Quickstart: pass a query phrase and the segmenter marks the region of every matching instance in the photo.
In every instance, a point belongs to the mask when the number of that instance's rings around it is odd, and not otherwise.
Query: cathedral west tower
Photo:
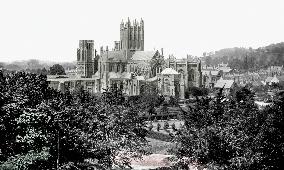
[[[77,75],[78,75],[83,78],[91,78],[94,73],[94,41],[92,40],[79,40],[79,47],[77,50]]]

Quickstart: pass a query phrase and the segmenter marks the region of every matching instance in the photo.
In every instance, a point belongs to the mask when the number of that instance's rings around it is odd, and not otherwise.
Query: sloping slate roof
[[[155,55],[157,51],[135,51],[132,56],[131,59],[134,60],[151,60]]]
[[[269,82],[274,78],[272,77],[267,77],[265,81],[265,82]]]
[[[157,77],[157,76],[150,78],[146,80],[146,81],[150,82],[158,80]]]
[[[109,72],[108,76],[109,76],[110,79],[116,79],[120,77],[118,74],[118,73],[113,72]]]
[[[160,73],[163,75],[170,75],[175,74],[173,75],[180,74],[178,72],[171,68],[167,68],[165,69]]]
[[[259,80],[256,80],[252,82],[252,85],[255,86],[260,86],[264,84]]]
[[[202,70],[202,73],[205,75],[209,75],[211,71],[211,75],[216,76],[220,73],[219,72],[218,70]]]
[[[284,74],[283,76],[279,76],[277,77],[280,82],[283,82],[284,80]]]
[[[207,75],[209,75],[210,71],[206,70],[202,70],[202,74]]]
[[[131,73],[127,72],[119,73],[111,72],[110,71],[108,75],[110,79],[131,79]]]
[[[145,80],[144,76],[136,76],[136,79],[139,80]]]
[[[131,79],[131,73],[129,72],[124,72],[121,74],[121,78],[124,79]]]
[[[219,71],[211,71],[211,75],[215,76],[219,74]]]
[[[103,54],[103,58],[107,58],[109,60],[126,60],[125,56],[124,51],[107,51],[109,52],[104,52]]]
[[[65,75],[47,75],[47,79],[53,79],[64,78],[68,78],[71,76]]]
[[[225,73],[227,73],[231,71],[233,69],[227,68],[220,68],[220,70],[221,70]]]
[[[99,78],[100,76],[99,71],[98,71],[91,77],[95,78]]]
[[[222,79],[219,79],[216,83],[214,87],[219,88],[223,88],[224,87],[226,89],[231,88],[234,83],[234,80],[225,80],[221,78]]]
[[[272,83],[279,83],[279,79],[277,77],[273,77],[270,81]]]
[[[63,82],[74,81],[92,81],[97,79],[94,78],[83,78],[77,77],[79,78],[75,77],[73,78],[61,78],[47,79],[47,81]]]

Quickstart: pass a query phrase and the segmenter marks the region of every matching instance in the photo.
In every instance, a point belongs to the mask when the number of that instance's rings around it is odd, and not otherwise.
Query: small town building
[[[223,88],[223,92],[226,96],[227,95],[236,87],[237,87],[237,84],[233,81],[235,80],[226,80],[221,77],[217,82],[214,87],[216,89],[217,89]]]

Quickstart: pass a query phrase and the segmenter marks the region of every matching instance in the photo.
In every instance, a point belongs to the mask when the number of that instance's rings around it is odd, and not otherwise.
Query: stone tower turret
[[[141,20],[139,24],[135,19],[131,25],[131,23],[128,17],[128,21],[124,24],[123,20],[122,23],[120,25],[120,48],[118,48],[122,50],[139,51],[143,51],[144,49],[144,23],[142,19]]]
[[[94,56],[94,41],[92,40],[79,40],[79,47],[77,50],[77,75],[81,76],[79,77],[90,78],[94,73],[94,60],[93,62]]]

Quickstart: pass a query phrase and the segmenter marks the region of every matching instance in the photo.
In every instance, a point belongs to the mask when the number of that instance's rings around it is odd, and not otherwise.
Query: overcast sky
[[[176,0],[172,1],[162,0],[103,0],[99,1],[91,0],[8,0],[0,2],[0,61],[8,61],[28,59],[35,59],[57,61],[71,61],[76,60],[76,49],[78,45],[78,40],[83,39],[93,39],[98,50],[100,46],[108,46],[113,49],[113,41],[119,40],[119,26],[122,19],[126,20],[129,16],[131,20],[143,18],[145,25],[145,50],[159,49],[164,48],[165,55],[172,54],[179,58],[184,57],[188,54],[201,56],[204,51],[208,52],[230,47],[252,47],[254,48],[284,41],[284,0]]]

